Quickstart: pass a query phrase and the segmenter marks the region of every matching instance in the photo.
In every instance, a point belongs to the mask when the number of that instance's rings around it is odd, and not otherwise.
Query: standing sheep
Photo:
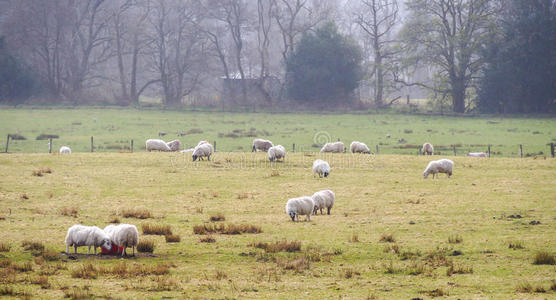
[[[66,146],[62,146],[59,150],[59,153],[62,154],[71,154],[72,152],[70,148]]]
[[[163,151],[167,152],[172,151],[168,145],[162,140],[158,139],[148,139],[146,142],[146,150],[150,152],[151,151],[155,150],[156,151]]]
[[[193,161],[196,161],[198,157],[201,161],[203,157],[207,157],[210,162],[210,156],[211,156],[213,152],[213,148],[211,144],[209,143],[205,143],[199,145],[195,147],[192,155]]]
[[[118,246],[118,255],[119,253],[119,247],[123,247],[122,251],[121,256],[127,255],[126,250],[127,247],[132,247],[133,252],[133,256],[135,256],[134,251],[135,246],[138,244],[139,234],[136,226],[129,224],[120,224],[118,225],[108,225],[104,230],[110,238],[112,243]]]
[[[284,160],[285,158],[286,152],[285,148],[281,145],[271,147],[268,151],[268,154],[270,162],[274,162],[276,160],[280,159]]]
[[[101,247],[106,249],[110,249],[112,248],[110,237],[101,229],[95,226],[74,225],[68,229],[67,235],[65,239],[66,249],[66,253],[69,253],[69,247],[74,245],[74,253],[77,253],[77,246],[88,246],[87,254],[89,255],[91,246],[95,247],[94,248],[94,253],[96,256],[96,247]]]
[[[434,151],[433,145],[427,142],[423,144],[421,151],[423,155],[433,155],[433,151]]]
[[[425,179],[427,178],[429,174],[433,174],[433,179],[435,176],[438,177],[438,173],[446,173],[448,178],[452,175],[453,169],[454,164],[452,160],[446,159],[439,159],[441,160],[432,161],[428,164],[423,174],[423,175]]]
[[[261,151],[262,152],[268,152],[268,151],[273,145],[273,143],[271,141],[262,139],[255,139],[254,141],[253,139],[252,152],[258,151],[257,152]]]
[[[165,144],[169,147],[171,151],[179,151],[181,146],[181,142],[178,140],[174,140]]]
[[[329,164],[325,161],[320,159],[318,159],[314,161],[313,165],[313,169],[314,177],[316,173],[317,175],[318,173],[320,179],[323,175],[325,178],[328,177],[328,176],[330,172],[330,168]]]
[[[313,211],[314,203],[311,197],[303,196],[303,197],[288,199],[286,206],[286,213],[291,217],[292,221],[299,220],[299,215],[306,215],[306,221],[310,221],[310,216]]]
[[[333,207],[335,200],[335,194],[330,190],[322,190],[313,194],[312,198],[314,203],[314,207],[313,214],[316,215],[318,210],[320,210],[322,216],[324,210],[322,209],[327,208],[327,214],[330,215],[331,208]]]
[[[357,141],[353,141],[350,145],[350,151],[353,153],[361,153],[370,154],[370,150],[365,143],[364,143]]]
[[[320,152],[322,153],[326,152],[341,153],[345,152],[345,147],[343,142],[339,141],[338,142],[328,143],[327,143],[321,148]]]
[[[472,157],[485,157],[486,159],[487,155],[487,154],[483,152],[471,152],[467,154],[467,156]]]

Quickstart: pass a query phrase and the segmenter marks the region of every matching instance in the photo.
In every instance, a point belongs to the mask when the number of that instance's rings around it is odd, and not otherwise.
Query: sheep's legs
[[[208,161],[210,161],[210,154],[208,157]]]
[[[69,245],[66,245],[66,254],[69,254]]]
[[[77,245],[74,245],[74,254],[77,254]]]
[[[88,246],[87,256],[88,255],[90,254],[90,250],[91,246]]]
[[[93,245],[94,251],[95,256],[97,254],[97,250],[95,249],[98,247],[94,246]]]
[[[327,214],[330,215],[331,208],[329,206],[327,209]]]
[[[132,246],[132,251],[134,257],[135,255],[134,250],[134,246]]]
[[[306,221],[310,221],[310,214],[307,214],[306,217]]]

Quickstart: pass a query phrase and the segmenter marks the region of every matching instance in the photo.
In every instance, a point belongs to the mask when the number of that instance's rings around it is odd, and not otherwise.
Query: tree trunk
[[[457,113],[464,113],[465,111],[465,90],[464,83],[462,82],[457,82],[453,88],[452,89],[451,93],[452,99],[453,111]]]

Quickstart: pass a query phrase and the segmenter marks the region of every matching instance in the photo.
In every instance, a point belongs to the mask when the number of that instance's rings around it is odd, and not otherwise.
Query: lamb
[[[74,245],[74,253],[77,253],[77,246],[88,246],[87,254],[89,255],[91,246],[95,247],[94,248],[94,253],[96,256],[96,247],[101,247],[106,249],[110,249],[112,248],[110,237],[101,229],[95,226],[74,225],[68,229],[67,235],[65,239],[66,249],[66,253],[69,253],[69,247]]]
[[[159,151],[172,151],[168,145],[162,140],[158,139],[148,139],[146,142],[146,150],[149,151],[149,152],[154,150]]]
[[[138,244],[139,234],[136,226],[129,224],[120,224],[118,225],[108,225],[104,230],[108,235],[112,243],[118,246],[118,255],[119,253],[119,247],[123,247],[122,251],[121,256],[127,255],[126,250],[127,247],[132,247],[133,251],[133,256],[135,256],[134,251],[134,247]]]
[[[323,208],[327,208],[327,214],[330,215],[331,208],[333,207],[335,200],[335,194],[330,190],[322,190],[313,194],[312,198],[314,203],[314,205],[313,214],[316,215],[318,210],[320,209],[321,215],[323,214]]]
[[[441,160],[432,161],[428,164],[423,174],[423,175],[425,179],[427,178],[429,174],[433,174],[433,179],[435,175],[438,177],[438,173],[446,173],[449,178],[452,174],[454,164],[452,160],[446,159],[439,159]]]
[[[311,197],[303,196],[303,197],[288,199],[286,206],[286,213],[291,217],[292,221],[299,220],[299,215],[306,215],[306,221],[310,221],[310,216],[313,211],[314,203]]]
[[[423,144],[421,151],[423,155],[433,155],[433,151],[434,151],[433,145],[427,142]]]
[[[469,152],[467,155],[467,156],[472,157],[487,157],[487,154],[483,152]]]
[[[280,159],[284,160],[285,158],[286,152],[285,148],[281,145],[271,147],[268,151],[268,154],[270,162]]]
[[[203,156],[204,157],[208,157],[209,162],[210,160],[210,156],[211,156],[213,152],[213,148],[211,144],[209,143],[205,143],[199,145],[195,147],[192,156],[194,162],[198,157],[201,161]]]
[[[171,151],[179,151],[181,146],[181,142],[178,140],[174,140],[165,144],[169,147]]]
[[[321,153],[326,152],[340,153],[345,152],[345,147],[343,142],[339,141],[338,142],[328,143],[327,143],[322,147],[320,151]]]
[[[273,144],[271,141],[262,139],[255,139],[254,141],[253,139],[252,152],[258,151],[265,152],[267,152],[272,146],[273,148]]]
[[[314,161],[313,166],[313,171],[314,175],[317,174],[319,175],[319,178],[322,178],[323,174],[325,178],[328,177],[328,176],[330,172],[330,168],[329,164],[325,161],[320,159],[318,159]]]
[[[350,151],[353,153],[363,153],[370,154],[370,150],[365,143],[364,143],[357,141],[353,141],[350,145]]]
[[[62,146],[59,150],[59,153],[62,154],[71,154],[71,150],[70,148],[66,146]]]

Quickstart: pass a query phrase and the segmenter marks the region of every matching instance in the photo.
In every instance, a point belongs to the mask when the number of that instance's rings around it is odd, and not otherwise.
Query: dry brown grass
[[[396,242],[396,241],[392,234],[382,234],[379,240],[379,242],[387,242],[392,243]]]
[[[215,275],[215,279],[219,280],[226,279],[228,278],[227,274],[224,272],[220,270],[217,270]]]
[[[99,268],[99,274],[108,275],[112,275],[116,276],[120,278],[126,278],[140,276],[144,276],[157,275],[157,276],[169,274],[170,265],[161,263],[154,265],[146,265],[134,263],[135,264],[129,264],[126,262],[122,262],[117,264],[110,267]]]
[[[179,243],[181,239],[179,235],[172,234],[174,235],[166,235],[165,238],[166,242],[169,243]]]
[[[472,274],[473,272],[473,268],[460,265],[457,265],[451,264],[448,268],[445,275],[450,276],[454,274]]]
[[[120,216],[124,217],[125,218],[131,218],[142,219],[153,218],[152,214],[149,210],[145,209],[125,209],[121,211]]]
[[[295,258],[289,259],[291,258],[276,258],[276,263],[277,265],[285,270],[292,270],[296,272],[302,272],[305,270],[309,269],[310,265],[310,263],[309,259],[303,256]]]
[[[79,212],[78,208],[76,207],[72,207],[70,208],[66,207],[61,209],[60,212],[61,215],[66,216],[77,217]]]
[[[11,248],[11,245],[8,243],[4,242],[0,242],[0,252],[9,252]]]
[[[213,222],[225,221],[225,216],[221,213],[218,213],[211,215],[209,219],[212,223]]]
[[[40,256],[41,258],[47,261],[56,261],[60,259],[60,257],[58,253],[52,250],[47,249],[42,252]]]
[[[71,288],[73,289],[68,289],[64,290],[64,294],[65,298],[68,298],[72,300],[85,300],[94,298],[93,295],[89,294],[89,292],[81,288],[75,287]]]
[[[449,236],[448,241],[451,244],[456,244],[461,243],[463,242],[463,238],[461,236],[457,235],[451,235],[453,236]]]
[[[120,222],[119,218],[116,216],[112,217],[108,222],[108,223],[115,224],[119,224]]]
[[[357,276],[361,275],[360,272],[357,271],[351,268],[346,268],[348,269],[344,269],[342,273],[342,277],[346,278],[347,279],[354,278],[352,277]]]
[[[241,199],[240,200],[249,198],[249,194],[245,192],[241,192],[243,193],[238,193],[237,195],[237,199]]]
[[[33,241],[24,240],[21,244],[25,251],[31,251],[32,253],[39,254],[43,252],[45,248],[43,244],[39,242]]]
[[[96,267],[91,263],[86,263],[74,268],[71,272],[72,279],[73,278],[92,279],[96,279],[98,276],[98,271]]]
[[[516,288],[516,292],[521,293],[546,293],[546,290],[542,285],[534,286],[529,283],[520,283]]]
[[[548,252],[544,251],[538,251],[535,255],[533,262],[533,264],[538,265],[554,265],[556,264],[556,260],[554,255]]]
[[[251,245],[252,246],[256,248],[264,249],[266,253],[267,252],[269,253],[286,252],[296,252],[301,250],[301,242],[297,241],[289,241],[285,240],[283,241],[279,241],[272,243],[259,242]]]
[[[153,253],[155,248],[154,242],[151,240],[147,240],[143,239],[139,241],[137,245],[137,250],[138,252],[147,253]]]
[[[34,170],[32,173],[33,176],[41,177],[45,174],[51,174],[52,172],[53,171],[49,168],[41,168],[37,170]]]
[[[157,224],[153,224],[145,223],[147,224],[142,224],[142,228],[143,234],[150,235],[172,235],[172,231],[170,226],[169,225]]]
[[[48,276],[40,275],[31,279],[30,283],[40,285],[42,289],[47,289],[51,287],[51,283],[50,285]]]
[[[550,287],[551,292],[552,291],[556,291],[556,280],[552,280]]]
[[[394,244],[392,245],[388,245],[384,247],[383,252],[387,253],[391,253],[398,254],[400,253],[400,248],[398,244]]]
[[[210,236],[202,237],[200,240],[200,242],[205,243],[212,243],[216,242],[216,239],[213,237],[209,235]]]
[[[516,250],[514,249],[524,249],[523,243],[520,241],[512,241],[510,242],[509,243],[508,248]]]
[[[28,200],[29,199],[28,195],[24,193],[24,195],[23,193],[20,197],[20,199],[24,200]]]
[[[359,238],[357,234],[353,234],[349,239],[348,241],[352,243],[356,243],[359,242]]]
[[[213,234],[217,233],[220,234],[233,235],[247,233],[256,234],[262,232],[262,229],[258,226],[247,224],[203,224],[201,225],[195,225],[193,228],[193,232],[200,235]]]
[[[429,291],[427,291],[426,294],[432,297],[439,297],[448,296],[448,293],[446,292],[441,288],[439,288]]]

